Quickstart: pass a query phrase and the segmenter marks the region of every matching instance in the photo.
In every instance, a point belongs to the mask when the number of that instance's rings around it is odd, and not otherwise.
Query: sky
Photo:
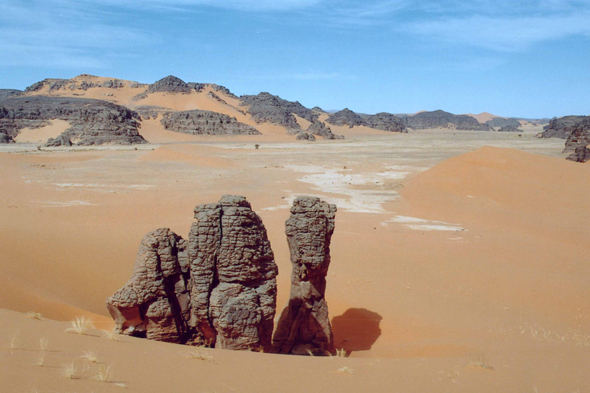
[[[570,115],[590,115],[590,0],[375,0],[88,0],[0,0],[0,88],[22,89],[44,78],[70,78],[83,73],[151,83],[168,75],[174,75],[188,82],[216,83],[226,86],[237,95],[252,94],[267,91],[308,107],[319,106],[326,110],[349,108],[360,113],[412,113],[422,110],[442,109],[454,113],[478,113],[486,111],[502,116],[537,118]]]

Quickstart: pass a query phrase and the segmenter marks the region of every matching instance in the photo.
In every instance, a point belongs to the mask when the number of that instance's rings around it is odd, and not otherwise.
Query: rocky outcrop
[[[336,206],[322,201],[318,198],[310,197],[300,197],[295,200],[291,209],[291,215],[286,224],[286,231],[293,268],[290,299],[287,306],[281,314],[273,338],[273,348],[275,352],[287,354],[330,354],[334,352],[333,336],[328,313],[328,306],[325,299],[326,277],[330,262],[330,243],[334,228]]]
[[[544,127],[544,131],[540,134],[538,136],[542,138],[557,138],[568,139],[573,130],[576,125],[589,118],[588,116],[563,116],[565,117],[550,119],[549,124]]]
[[[321,108],[322,107],[316,106],[311,109],[314,112],[322,114],[328,113]]]
[[[383,112],[373,115],[369,115],[364,118],[364,125],[370,128],[382,130],[392,132],[396,132],[407,133],[407,129],[404,121],[400,118],[392,114]]]
[[[588,147],[578,146],[573,153],[569,155],[566,159],[572,161],[582,163],[589,161],[590,161],[590,148]]]
[[[326,122],[333,125],[340,126],[348,126],[351,128],[357,126],[364,125],[364,119],[359,115],[352,111],[346,108],[329,116]]]
[[[499,132],[521,132],[523,131],[516,126],[510,125],[506,125],[508,126],[504,126],[497,130]]]
[[[406,125],[411,128],[416,129],[424,129],[441,128],[461,130],[488,131],[492,130],[489,125],[479,123],[474,117],[467,115],[456,115],[440,110],[429,112],[422,112],[410,117],[406,118]]]
[[[247,111],[257,123],[269,122],[287,128],[288,132],[297,133],[302,131],[293,113],[308,121],[313,122],[317,120],[318,114],[305,107],[298,102],[291,102],[265,92],[256,95],[245,95],[240,98],[240,105],[249,107]]]
[[[518,128],[522,125],[521,124],[517,119],[511,118],[496,117],[484,123],[488,125],[488,126],[496,128],[501,127],[511,127]]]
[[[125,286],[119,290],[107,300],[107,308],[114,320],[116,331],[122,334],[148,338],[154,340],[172,342],[185,342],[190,335],[187,323],[189,318],[190,304],[189,293],[190,283],[187,244],[181,237],[167,228],[161,228],[147,234],[142,240],[137,256],[132,276]]]
[[[72,142],[65,136],[63,134],[55,138],[49,138],[45,144],[44,146],[47,147],[71,146],[72,146]]]
[[[230,135],[234,134],[249,135],[258,135],[261,133],[252,126],[237,121],[237,119],[221,113],[199,110],[189,110],[191,111],[173,112],[165,112],[160,122],[168,130],[190,134],[221,135]]]
[[[571,128],[571,132],[567,140],[566,140],[564,152],[574,152],[568,159],[579,162],[586,162],[582,160],[586,157],[586,148],[590,143],[590,116],[572,126]]]
[[[171,109],[159,106],[151,105],[141,105],[134,108],[135,111],[140,115],[142,120],[148,120],[152,118],[156,118],[160,115],[167,112],[171,112]]]
[[[337,126],[347,126],[351,128],[355,126],[365,126],[370,128],[393,132],[407,132],[406,125],[402,119],[390,113],[383,112],[373,115],[360,115],[346,108],[336,113],[327,118],[326,122]]]
[[[12,137],[6,133],[2,131],[0,131],[0,144],[4,144],[13,143],[15,142]]]
[[[22,91],[14,89],[0,89],[0,100],[10,97],[19,95],[23,92]]]
[[[299,140],[315,141],[316,139],[314,135],[313,134],[309,134],[306,132],[302,132],[297,135],[296,139]]]
[[[71,79],[61,79],[49,78],[39,82],[37,82],[26,88],[25,93],[29,93],[38,92],[46,88],[48,93],[66,90],[70,91],[79,90],[85,91],[92,88],[108,88],[115,89],[125,87],[126,82],[122,80],[116,79],[100,80],[101,78],[91,75],[83,74]]]
[[[310,124],[306,132],[310,135],[314,135],[324,137],[322,138],[330,140],[337,139],[344,139],[344,135],[337,135],[333,134],[330,128],[326,126],[322,121],[316,120]]]
[[[193,90],[188,84],[179,78],[170,75],[157,81],[149,86],[147,90],[148,93],[166,92],[167,93],[189,93]]]
[[[227,195],[222,197],[219,203],[200,205],[195,208],[195,221],[189,235],[189,251],[193,284],[191,294],[191,324],[205,341],[213,339],[216,347],[230,349],[270,349],[274,317],[276,310],[276,277],[278,272],[265,228],[259,216],[253,212],[250,205],[244,197]]]
[[[187,241],[167,229],[159,229],[148,234],[142,241],[132,277],[126,285],[107,300],[107,308],[115,320],[117,331],[123,334],[140,336],[156,340],[240,350],[255,349],[270,349],[276,305],[276,278],[278,271],[264,225],[245,198],[240,196],[224,195],[218,203],[200,205],[195,208],[195,220]]]
[[[147,143],[144,138],[139,135],[139,115],[135,112],[124,107],[109,102],[91,99],[36,96],[19,96],[0,101],[0,132],[13,137],[23,128],[36,128],[48,125],[50,120],[58,119],[68,121],[71,126],[62,135],[77,145],[119,144],[124,145],[142,143]]]

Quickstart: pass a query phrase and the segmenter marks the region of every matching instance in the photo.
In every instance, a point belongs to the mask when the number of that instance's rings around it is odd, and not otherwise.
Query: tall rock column
[[[191,294],[192,308],[191,325],[218,348],[235,349],[270,349],[274,316],[276,311],[276,278],[278,271],[265,227],[260,218],[252,209],[248,201],[242,196],[224,195],[218,204],[199,205],[195,210],[196,221],[192,228],[189,238],[189,247],[190,261],[193,283]]]
[[[295,200],[291,209],[291,216],[286,222],[286,231],[291,261],[293,265],[291,291],[289,303],[282,313],[273,337],[273,351],[278,353],[291,354],[306,354],[310,352],[317,354],[325,354],[334,352],[333,336],[328,314],[328,306],[325,299],[326,277],[330,262],[330,243],[334,228],[336,206],[325,202],[313,197],[300,197]]]
[[[190,299],[187,286],[189,281],[188,262],[188,256],[186,250],[186,241],[167,228],[161,228],[147,234],[143,239],[139,248],[132,276],[126,284],[112,296],[107,299],[107,307],[115,322],[115,328],[119,333],[146,337],[149,339],[179,343],[184,341],[188,328],[186,322],[189,316]]]

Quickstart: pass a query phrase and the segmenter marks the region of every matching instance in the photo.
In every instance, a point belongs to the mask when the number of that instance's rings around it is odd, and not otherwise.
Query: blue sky
[[[84,72],[150,83],[172,73],[186,81],[219,83],[226,86],[239,95],[268,91],[290,100],[298,100],[309,108],[318,105],[325,109],[349,108],[358,112],[373,113],[382,111],[401,113],[440,109],[456,113],[477,113],[485,111],[504,116],[547,117],[590,113],[590,0],[470,0],[383,0],[377,1],[288,0],[0,0],[0,87],[21,89],[46,77],[69,78]]]

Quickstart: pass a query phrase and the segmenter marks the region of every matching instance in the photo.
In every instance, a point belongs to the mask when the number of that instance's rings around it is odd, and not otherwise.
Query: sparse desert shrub
[[[81,357],[86,360],[93,363],[96,363],[98,359],[98,357],[97,353],[93,350],[87,350]]]
[[[181,355],[189,359],[202,360],[208,361],[213,359],[213,356],[208,353],[208,351],[202,348],[197,348],[189,351],[182,352]]]
[[[342,373],[349,373],[349,374],[353,373],[353,370],[350,368],[346,366],[342,367],[337,370],[337,372]]]
[[[19,332],[14,332],[11,337],[9,343],[9,348],[14,349],[18,348],[20,345],[20,336]]]
[[[107,339],[113,341],[120,341],[120,337],[118,333],[113,329],[114,330],[102,330],[102,336]]]
[[[480,367],[486,369],[493,370],[493,368],[487,361],[483,355],[481,355],[478,357],[470,361],[470,365],[473,366]]]
[[[32,319],[40,320],[42,319],[42,315],[40,313],[36,312],[35,312],[30,311],[26,313],[26,316]]]
[[[72,321],[71,322],[71,327],[66,329],[65,331],[68,332],[72,332],[78,334],[85,334],[89,329],[93,329],[95,327],[94,326],[91,320],[84,316],[80,317],[76,317],[76,319]]]
[[[76,369],[74,361],[69,363],[65,364],[62,367],[62,371],[61,369],[62,376],[68,379],[74,379],[77,377],[76,374]]]
[[[38,357],[35,363],[35,365],[40,367],[44,366],[44,362],[46,354],[46,352],[42,351],[44,352],[39,353]]]
[[[47,351],[48,347],[48,340],[44,337],[39,340],[39,346],[41,351]]]
[[[111,367],[110,365],[102,364],[101,364],[99,368],[98,373],[92,377],[90,378],[101,382],[110,382],[112,378]]]
[[[339,357],[347,357],[348,355],[346,350],[342,348],[338,349],[336,349],[336,356]]]

